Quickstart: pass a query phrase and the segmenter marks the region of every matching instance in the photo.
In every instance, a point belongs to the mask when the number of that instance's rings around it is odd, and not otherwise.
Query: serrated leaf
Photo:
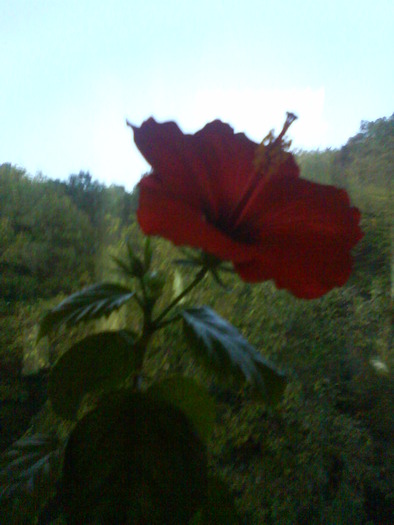
[[[207,464],[206,449],[186,417],[176,408],[158,399],[152,399],[149,395],[123,392],[104,400],[97,408],[79,421],[70,436],[65,453],[62,481],[62,492],[68,524],[91,523],[114,523],[187,524],[205,499],[207,487]]]
[[[26,506],[29,505],[37,509],[44,504],[51,486],[53,485],[59,474],[61,460],[62,446],[57,437],[38,434],[22,438],[16,442],[12,446],[2,457],[0,461],[0,507],[11,507],[13,497],[20,497]]]
[[[275,404],[279,401],[286,387],[286,380],[283,374],[276,370],[274,366],[268,363],[242,335],[230,324],[208,307],[186,309],[180,312],[183,319],[184,332],[191,345],[192,350],[196,358],[200,359],[221,377],[233,379],[239,383],[245,381],[249,382],[266,402]]]
[[[126,262],[122,259],[116,256],[112,255],[111,254],[111,259],[115,262],[118,268],[117,269],[124,275],[129,278],[134,278],[135,276],[134,272],[132,270],[127,262]]]
[[[74,345],[60,357],[53,367],[49,376],[48,393],[54,411],[60,416],[66,419],[75,419],[81,402],[87,393],[101,390],[108,391],[116,387],[136,370],[138,356],[138,350],[134,344],[135,340],[133,333],[125,330],[104,332],[89,336]]]
[[[230,289],[223,281],[220,275],[216,269],[212,269],[211,272],[211,274],[215,282],[223,289],[228,292],[230,291]]]
[[[135,292],[121,285],[109,283],[102,283],[94,285],[72,295],[63,301],[56,307],[46,314],[41,322],[38,336],[38,340],[63,326],[74,326],[81,322],[85,322],[105,316],[106,317],[119,308],[132,298]]]
[[[190,378],[181,376],[173,376],[151,386],[146,393],[157,399],[161,399],[179,408],[188,418],[194,426],[200,437],[205,441],[209,439],[212,433],[216,417],[216,409],[214,401],[208,393],[206,389]]]

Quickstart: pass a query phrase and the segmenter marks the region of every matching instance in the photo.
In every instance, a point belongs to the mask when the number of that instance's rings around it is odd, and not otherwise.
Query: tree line
[[[67,293],[95,279],[95,270],[103,237],[116,221],[118,229],[132,222],[136,207],[136,197],[120,186],[107,187],[93,179],[89,173],[81,172],[76,175],[70,175],[67,181],[53,180],[41,176],[31,177],[24,170],[8,164],[1,164],[0,169],[0,278],[1,300],[11,305],[19,301],[31,301],[40,297],[51,297],[61,292]]]

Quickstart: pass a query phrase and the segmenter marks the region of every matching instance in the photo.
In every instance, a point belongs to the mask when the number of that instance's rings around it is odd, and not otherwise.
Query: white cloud
[[[201,128],[205,123],[217,118],[229,123],[238,131],[244,131],[248,137],[259,143],[271,129],[275,128],[277,134],[281,129],[288,110],[294,113],[299,117],[290,130],[289,137],[293,139],[293,146],[311,149],[325,145],[327,125],[324,116],[325,88],[312,89],[308,87],[304,89],[278,90],[273,91],[265,90],[206,90],[197,92],[191,106],[185,114],[180,127],[187,126],[189,132]]]

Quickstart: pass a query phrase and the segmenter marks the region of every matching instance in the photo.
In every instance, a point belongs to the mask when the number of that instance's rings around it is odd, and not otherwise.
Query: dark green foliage
[[[107,187],[92,178],[89,172],[81,172],[77,175],[70,175],[66,183],[60,183],[64,189],[65,192],[70,198],[78,209],[82,211],[88,218],[94,229],[96,248],[99,248],[102,233],[108,216],[118,219],[122,226],[126,226],[133,220],[137,206],[137,201],[135,192],[131,193],[126,192],[123,186],[112,185]]]
[[[179,376],[172,376],[154,384],[146,391],[152,398],[156,398],[169,403],[180,409],[194,426],[200,437],[203,441],[208,441],[212,434],[216,418],[216,412],[215,403],[208,393],[206,389],[200,386],[190,378]]]
[[[352,285],[336,291],[317,301],[304,302],[276,292],[267,284],[254,287],[245,286],[245,293],[239,292],[236,304],[232,303],[233,319],[242,318],[242,325],[255,345],[265,349],[269,357],[286,366],[290,383],[284,401],[277,412],[271,413],[252,404],[245,395],[231,396],[224,392],[219,392],[221,423],[213,441],[218,468],[240,497],[239,501],[248,524],[273,523],[350,523],[389,523],[387,509],[390,504],[394,475],[392,468],[394,456],[392,436],[394,405],[392,368],[393,358],[390,343],[390,296],[387,290],[379,290],[375,284],[372,297],[367,299]],[[372,365],[374,357],[382,367],[386,362],[387,368],[381,372]],[[377,487],[372,498],[370,486]],[[376,508],[373,519],[370,509]]]
[[[38,304],[33,307],[22,303],[11,307],[5,303],[0,313],[0,451],[5,450],[10,444],[18,439],[28,428],[32,417],[39,411],[47,399],[46,384],[46,370],[41,368],[47,365],[45,358],[35,347],[35,336],[38,322],[42,314],[42,306]],[[27,357],[32,365],[27,366]],[[40,370],[39,374],[29,375]],[[25,376],[24,372],[30,374]]]
[[[106,392],[117,389],[136,369],[136,364],[139,360],[138,351],[134,344],[135,339],[133,334],[125,329],[117,332],[103,332],[89,336],[74,345],[60,357],[51,370],[49,379],[48,392],[54,411],[61,417],[65,419],[74,419],[85,394],[99,392]]]
[[[106,241],[108,234],[113,239],[118,239],[118,230],[133,221],[136,208],[136,193],[131,194],[126,192],[123,187],[113,186],[108,188],[92,179],[89,173],[82,172],[77,175],[71,175],[66,183],[59,181],[52,181],[41,176],[33,178],[28,176],[25,171],[7,164],[1,164],[0,169],[0,286],[2,297],[11,303],[18,301],[31,301],[41,297],[50,297],[60,292],[70,293],[82,285],[94,282],[102,243]]]
[[[224,320],[208,307],[184,309],[180,314],[184,321],[184,332],[191,345],[193,352],[197,359],[201,359],[207,366],[220,376],[228,380],[233,379],[240,384],[247,381],[255,388],[257,392],[266,402],[276,404],[281,398],[286,386],[286,380],[284,375],[274,369],[232,325]]]
[[[44,179],[30,179],[25,172],[3,163],[0,167],[0,286],[3,298],[12,303],[18,300],[30,300],[42,296],[49,297],[61,291],[68,293],[81,284],[82,276],[92,273],[93,260],[89,258],[92,247],[92,229],[86,217],[78,210],[67,196],[57,187]]]
[[[391,255],[391,243],[394,243],[390,238],[393,234],[389,207],[387,210],[379,212],[365,212],[363,217],[362,224],[365,236],[355,250],[355,266],[352,281],[357,283],[358,287],[368,293],[371,288],[371,280],[380,280],[383,285],[389,288],[391,279],[391,267],[393,263]],[[390,207],[390,201],[386,204]]]
[[[392,184],[394,156],[394,113],[391,117],[379,119],[374,122],[362,122],[360,132],[355,136],[349,139],[346,145],[342,147],[338,154],[337,160],[341,168],[345,170],[348,177],[354,179],[361,185],[365,187],[372,185],[378,190],[383,189],[389,190]]]
[[[62,326],[73,327],[81,322],[107,316],[134,296],[143,318],[139,333],[124,331],[101,332],[84,338],[62,354],[51,370],[49,385],[49,398],[56,413],[65,419],[77,419],[81,404],[85,414],[72,431],[66,448],[61,486],[54,501],[60,498],[68,523],[103,521],[107,523],[187,523],[201,508],[200,519],[210,517],[206,506],[208,465],[201,439],[207,440],[212,432],[215,415],[214,405],[209,395],[190,379],[173,377],[155,384],[141,394],[144,359],[152,334],[166,326],[166,315],[185,296],[185,292],[201,282],[209,268],[202,267],[189,285],[158,314],[152,313],[164,290],[166,280],[163,272],[150,270],[152,253],[148,239],[145,243],[143,263],[135,254],[128,243],[128,260],[114,258],[120,268],[136,288],[132,291],[122,285],[106,283],[90,287],[66,299],[43,318],[38,337],[48,335]],[[277,401],[285,386],[285,379],[270,367],[236,330],[209,308],[189,309],[181,311],[187,336],[194,347],[200,347],[206,352],[197,352],[207,359],[222,364],[212,367],[218,371],[225,369],[239,382],[247,380],[269,401]],[[86,394],[91,394],[87,404],[83,405]],[[223,491],[218,489],[219,499],[224,498]],[[180,320],[176,314],[169,323]],[[134,390],[125,390],[130,384]],[[226,504],[227,514],[231,508]]]
[[[210,477],[208,480],[208,490],[207,501],[201,510],[197,512],[197,513],[191,521],[189,525],[240,525],[241,522],[234,505],[234,499],[227,486],[219,477]]]
[[[145,243],[143,261],[136,256],[128,243],[128,260],[114,259],[135,287],[135,292],[121,285],[106,283],[90,287],[66,299],[42,319],[39,337],[50,334],[62,326],[72,327],[84,321],[105,317],[134,296],[143,318],[139,333],[126,331],[101,332],[84,338],[62,354],[51,370],[49,385],[49,398],[56,413],[65,419],[74,419],[80,416],[79,407],[83,407],[85,414],[72,431],[65,452],[63,473],[55,501],[61,501],[68,523],[92,522],[119,523],[187,523],[201,508],[200,519],[207,519],[210,515],[206,509],[208,465],[201,439],[207,440],[212,432],[215,418],[214,404],[206,391],[188,378],[172,377],[152,385],[142,395],[141,390],[144,360],[149,342],[155,332],[161,329],[168,313],[184,295],[183,291],[157,314],[153,314],[157,301],[161,298],[166,282],[163,272],[151,270],[152,250],[148,239]],[[239,381],[249,380],[269,400],[283,393],[285,383],[283,377],[273,370],[234,328],[209,309],[185,309],[181,313],[192,344],[202,334],[210,359],[223,359],[223,351],[228,353],[232,375]],[[201,282],[208,270],[202,267],[185,291]],[[215,498],[224,499],[223,490],[217,489]],[[86,394],[90,394],[87,404],[83,405]],[[170,322],[180,320],[176,314]],[[232,509],[226,504],[225,514]]]
[[[134,524],[144,523],[155,524],[187,524],[204,501],[207,483],[207,460],[205,447],[182,412],[166,403],[142,394],[123,393],[105,400],[92,412],[80,421],[72,432],[66,448],[62,478],[63,504],[70,524],[97,522],[109,524],[127,523]]]
[[[10,516],[14,516],[16,523],[20,523],[30,515],[37,515],[53,490],[60,471],[62,446],[56,436],[48,436],[37,434],[26,436],[14,443],[3,456],[0,463],[0,518],[3,523],[9,523]],[[13,498],[15,494],[19,500],[19,505],[15,505]]]
[[[85,213],[89,218],[92,225],[97,229],[99,229],[105,213],[104,204],[104,196],[105,186],[93,180],[90,174],[82,171],[77,176],[76,174],[70,175],[66,183],[62,183],[66,193],[71,199],[77,208]]]

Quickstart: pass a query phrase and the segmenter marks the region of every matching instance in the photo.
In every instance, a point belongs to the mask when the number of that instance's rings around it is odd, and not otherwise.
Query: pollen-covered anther
[[[259,175],[266,177],[270,177],[277,169],[280,165],[284,163],[290,155],[288,151],[291,144],[290,140],[286,141],[285,138],[287,131],[291,125],[297,118],[297,116],[288,112],[286,120],[280,133],[277,138],[274,135],[273,130],[264,138],[261,144],[257,147],[254,162],[254,168]]]

